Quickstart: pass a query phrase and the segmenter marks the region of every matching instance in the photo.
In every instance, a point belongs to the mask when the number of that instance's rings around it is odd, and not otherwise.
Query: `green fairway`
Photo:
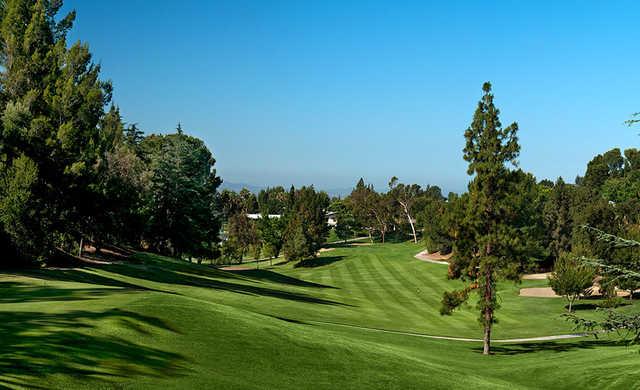
[[[412,257],[422,248],[411,243],[364,246],[339,246],[316,259],[310,267],[294,268],[290,263],[265,269],[227,272],[150,255],[138,255],[138,263],[79,269],[53,269],[0,275],[0,387],[83,388],[319,388],[548,388],[600,387],[607,388],[637,388],[640,371],[640,355],[635,347],[629,348],[612,339],[585,338],[553,342],[495,344],[495,356],[485,357],[480,354],[481,343],[430,339],[357,328],[361,327],[444,336],[478,338],[481,334],[473,304],[446,318],[438,313],[442,293],[460,283],[446,280],[446,266],[422,262]],[[502,303],[494,338],[534,337],[572,333],[572,326],[561,317],[564,302],[558,299],[518,297],[519,286],[505,283],[500,288]],[[547,281],[527,281],[522,286],[539,286]],[[621,310],[637,310],[636,304]],[[585,317],[595,313],[583,310]]]

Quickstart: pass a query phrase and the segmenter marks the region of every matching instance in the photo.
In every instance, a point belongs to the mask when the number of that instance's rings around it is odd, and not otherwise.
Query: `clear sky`
[[[590,157],[614,147],[638,147],[640,128],[627,128],[623,122],[640,109],[640,31],[638,27],[640,1],[346,1],[242,1],[154,1],[112,0],[108,2],[66,0],[65,9],[76,9],[79,15],[70,39],[88,42],[97,62],[103,65],[103,77],[114,81],[114,98],[127,122],[137,123],[147,132],[170,132],[179,120],[186,132],[204,139],[216,157],[219,172],[225,181],[264,185],[315,184],[322,188],[350,188],[361,175],[381,188],[395,174],[401,181],[440,185],[444,190],[463,191],[468,180],[462,155],[463,133],[470,121],[484,81],[492,81],[503,124],[518,121],[522,148],[521,167],[541,178],[564,177],[570,181],[583,172]]]

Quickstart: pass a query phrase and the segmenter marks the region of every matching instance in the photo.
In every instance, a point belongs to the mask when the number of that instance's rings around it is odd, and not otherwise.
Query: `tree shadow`
[[[572,306],[572,310],[575,311],[581,311],[594,310],[598,308],[598,304],[594,303],[578,303],[573,305]],[[568,309],[568,305],[565,305],[565,309]]]
[[[118,324],[119,329],[125,329],[136,335],[152,334],[158,332],[176,332],[170,325],[159,319],[123,310],[115,309],[102,312],[76,311],[54,314],[34,312],[0,312],[0,386],[20,386],[35,387],[32,381],[52,375],[84,376],[109,382],[116,378],[130,378],[140,376],[147,376],[157,378],[166,378],[181,375],[186,369],[183,364],[186,359],[179,354],[163,351],[154,347],[139,345],[118,336],[103,335],[95,331],[99,326],[99,322],[114,322]]]
[[[324,256],[322,257],[312,258],[303,260],[297,263],[294,267],[298,268],[302,267],[307,268],[314,268],[329,265],[336,262],[343,260],[346,256]]]
[[[626,346],[627,343],[617,340],[602,340],[593,339],[589,340],[583,340],[572,342],[563,342],[561,343],[552,341],[546,342],[535,342],[493,345],[491,346],[492,354],[508,356],[552,351],[558,353],[581,349],[593,349],[603,347],[613,347]],[[482,353],[482,347],[474,347],[473,350],[478,353]]]
[[[194,268],[207,267],[194,265],[181,272],[172,270],[162,264],[158,266],[152,265],[146,265],[143,267],[134,267],[126,265],[115,264],[101,266],[101,268],[113,273],[133,278],[142,279],[159,283],[186,286],[207,288],[249,295],[260,296],[265,296],[301,302],[331,305],[350,306],[343,303],[314,297],[309,295],[263,287],[250,284],[234,283],[197,275],[191,272]],[[216,275],[221,272],[226,274],[230,274],[230,272],[217,271]]]
[[[47,286],[39,286],[34,284],[18,282],[0,282],[0,304],[5,303],[19,303],[34,302],[57,301],[72,301],[96,299],[115,293],[123,293],[122,289],[110,288],[59,288]]]
[[[228,271],[221,270],[211,265],[195,264],[184,261],[166,257],[144,253],[139,253],[134,257],[142,262],[141,268],[147,267],[151,265],[157,266],[177,272],[192,274],[209,278],[222,278],[243,280],[247,280],[247,278]]]
[[[335,289],[336,287],[315,283],[306,281],[288,276],[272,271],[260,269],[250,269],[246,270],[227,271],[236,274],[246,276],[254,280],[264,280],[270,282],[303,287],[328,288]]]
[[[45,280],[71,282],[97,285],[115,287],[143,291],[150,291],[165,292],[167,291],[157,290],[115,279],[92,272],[92,268],[100,268],[98,265],[91,267],[67,268],[51,268],[28,270],[23,270],[12,274]]]

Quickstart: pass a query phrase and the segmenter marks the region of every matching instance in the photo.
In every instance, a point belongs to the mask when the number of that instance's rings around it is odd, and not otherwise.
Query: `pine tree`
[[[514,123],[503,129],[499,119],[499,111],[494,105],[491,84],[487,82],[483,86],[483,95],[475,112],[471,125],[465,132],[466,145],[464,149],[464,159],[469,163],[468,174],[475,177],[470,184],[465,220],[462,226],[459,238],[456,242],[452,276],[463,279],[471,278],[472,284],[469,288],[477,286],[479,297],[480,322],[484,328],[483,343],[483,353],[489,355],[492,325],[495,321],[495,311],[499,308],[496,290],[497,281],[500,276],[517,278],[517,260],[508,246],[509,240],[509,214],[505,203],[508,198],[513,177],[507,165],[515,165],[520,149],[517,137],[518,125]],[[448,314],[461,303],[461,299],[449,299],[453,296],[464,296],[461,292],[446,293],[443,302],[443,313]]]
[[[88,46],[79,42],[67,47],[66,35],[76,17],[74,11],[61,18],[56,17],[63,1],[25,0],[13,0],[4,2],[4,11],[0,28],[0,35],[3,51],[0,61],[0,80],[2,120],[2,160],[10,167],[16,159],[28,159],[36,166],[37,175],[30,187],[31,212],[21,214],[30,228],[27,238],[10,235],[19,247],[19,241],[30,240],[35,244],[25,256],[40,257],[83,237],[95,216],[99,197],[94,188],[100,174],[100,163],[105,151],[105,142],[109,142],[100,129],[100,121],[104,114],[104,108],[111,100],[111,84],[99,80],[100,66],[93,63]]]
[[[305,234],[303,222],[300,217],[296,216],[289,221],[289,226],[287,227],[286,234],[287,239],[285,240],[283,248],[284,254],[287,261],[302,261],[313,256],[315,254],[311,252],[309,241]]]
[[[573,223],[571,215],[571,209],[572,201],[570,187],[566,185],[561,177],[556,182],[551,192],[550,197],[543,210],[545,223],[550,235],[549,250],[556,260],[562,252],[571,252],[571,236],[573,228]]]

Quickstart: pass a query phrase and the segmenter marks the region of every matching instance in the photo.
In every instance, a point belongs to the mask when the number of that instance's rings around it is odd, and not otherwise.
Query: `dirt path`
[[[236,271],[253,270],[257,268],[254,265],[253,267],[238,265],[232,265],[230,266],[220,267],[219,269],[226,271]]]
[[[552,273],[538,273],[536,274],[526,274],[522,276],[522,279],[525,280],[544,280],[548,279],[551,274]]]
[[[371,331],[394,334],[432,339],[471,342],[483,342],[483,339],[454,337],[430,335],[418,333],[406,332],[366,327],[361,326],[337,323],[321,321],[305,321],[303,322],[329,325],[352,328]],[[548,341],[560,340],[586,337],[592,335],[589,333],[576,333],[574,334],[556,335],[525,338],[503,339],[493,339],[492,343],[520,343],[525,342]]]
[[[429,253],[427,249],[413,256],[417,259],[422,261],[436,264],[447,265],[449,264],[447,260],[452,257],[452,253],[447,255],[441,255],[440,252],[433,253]]]

